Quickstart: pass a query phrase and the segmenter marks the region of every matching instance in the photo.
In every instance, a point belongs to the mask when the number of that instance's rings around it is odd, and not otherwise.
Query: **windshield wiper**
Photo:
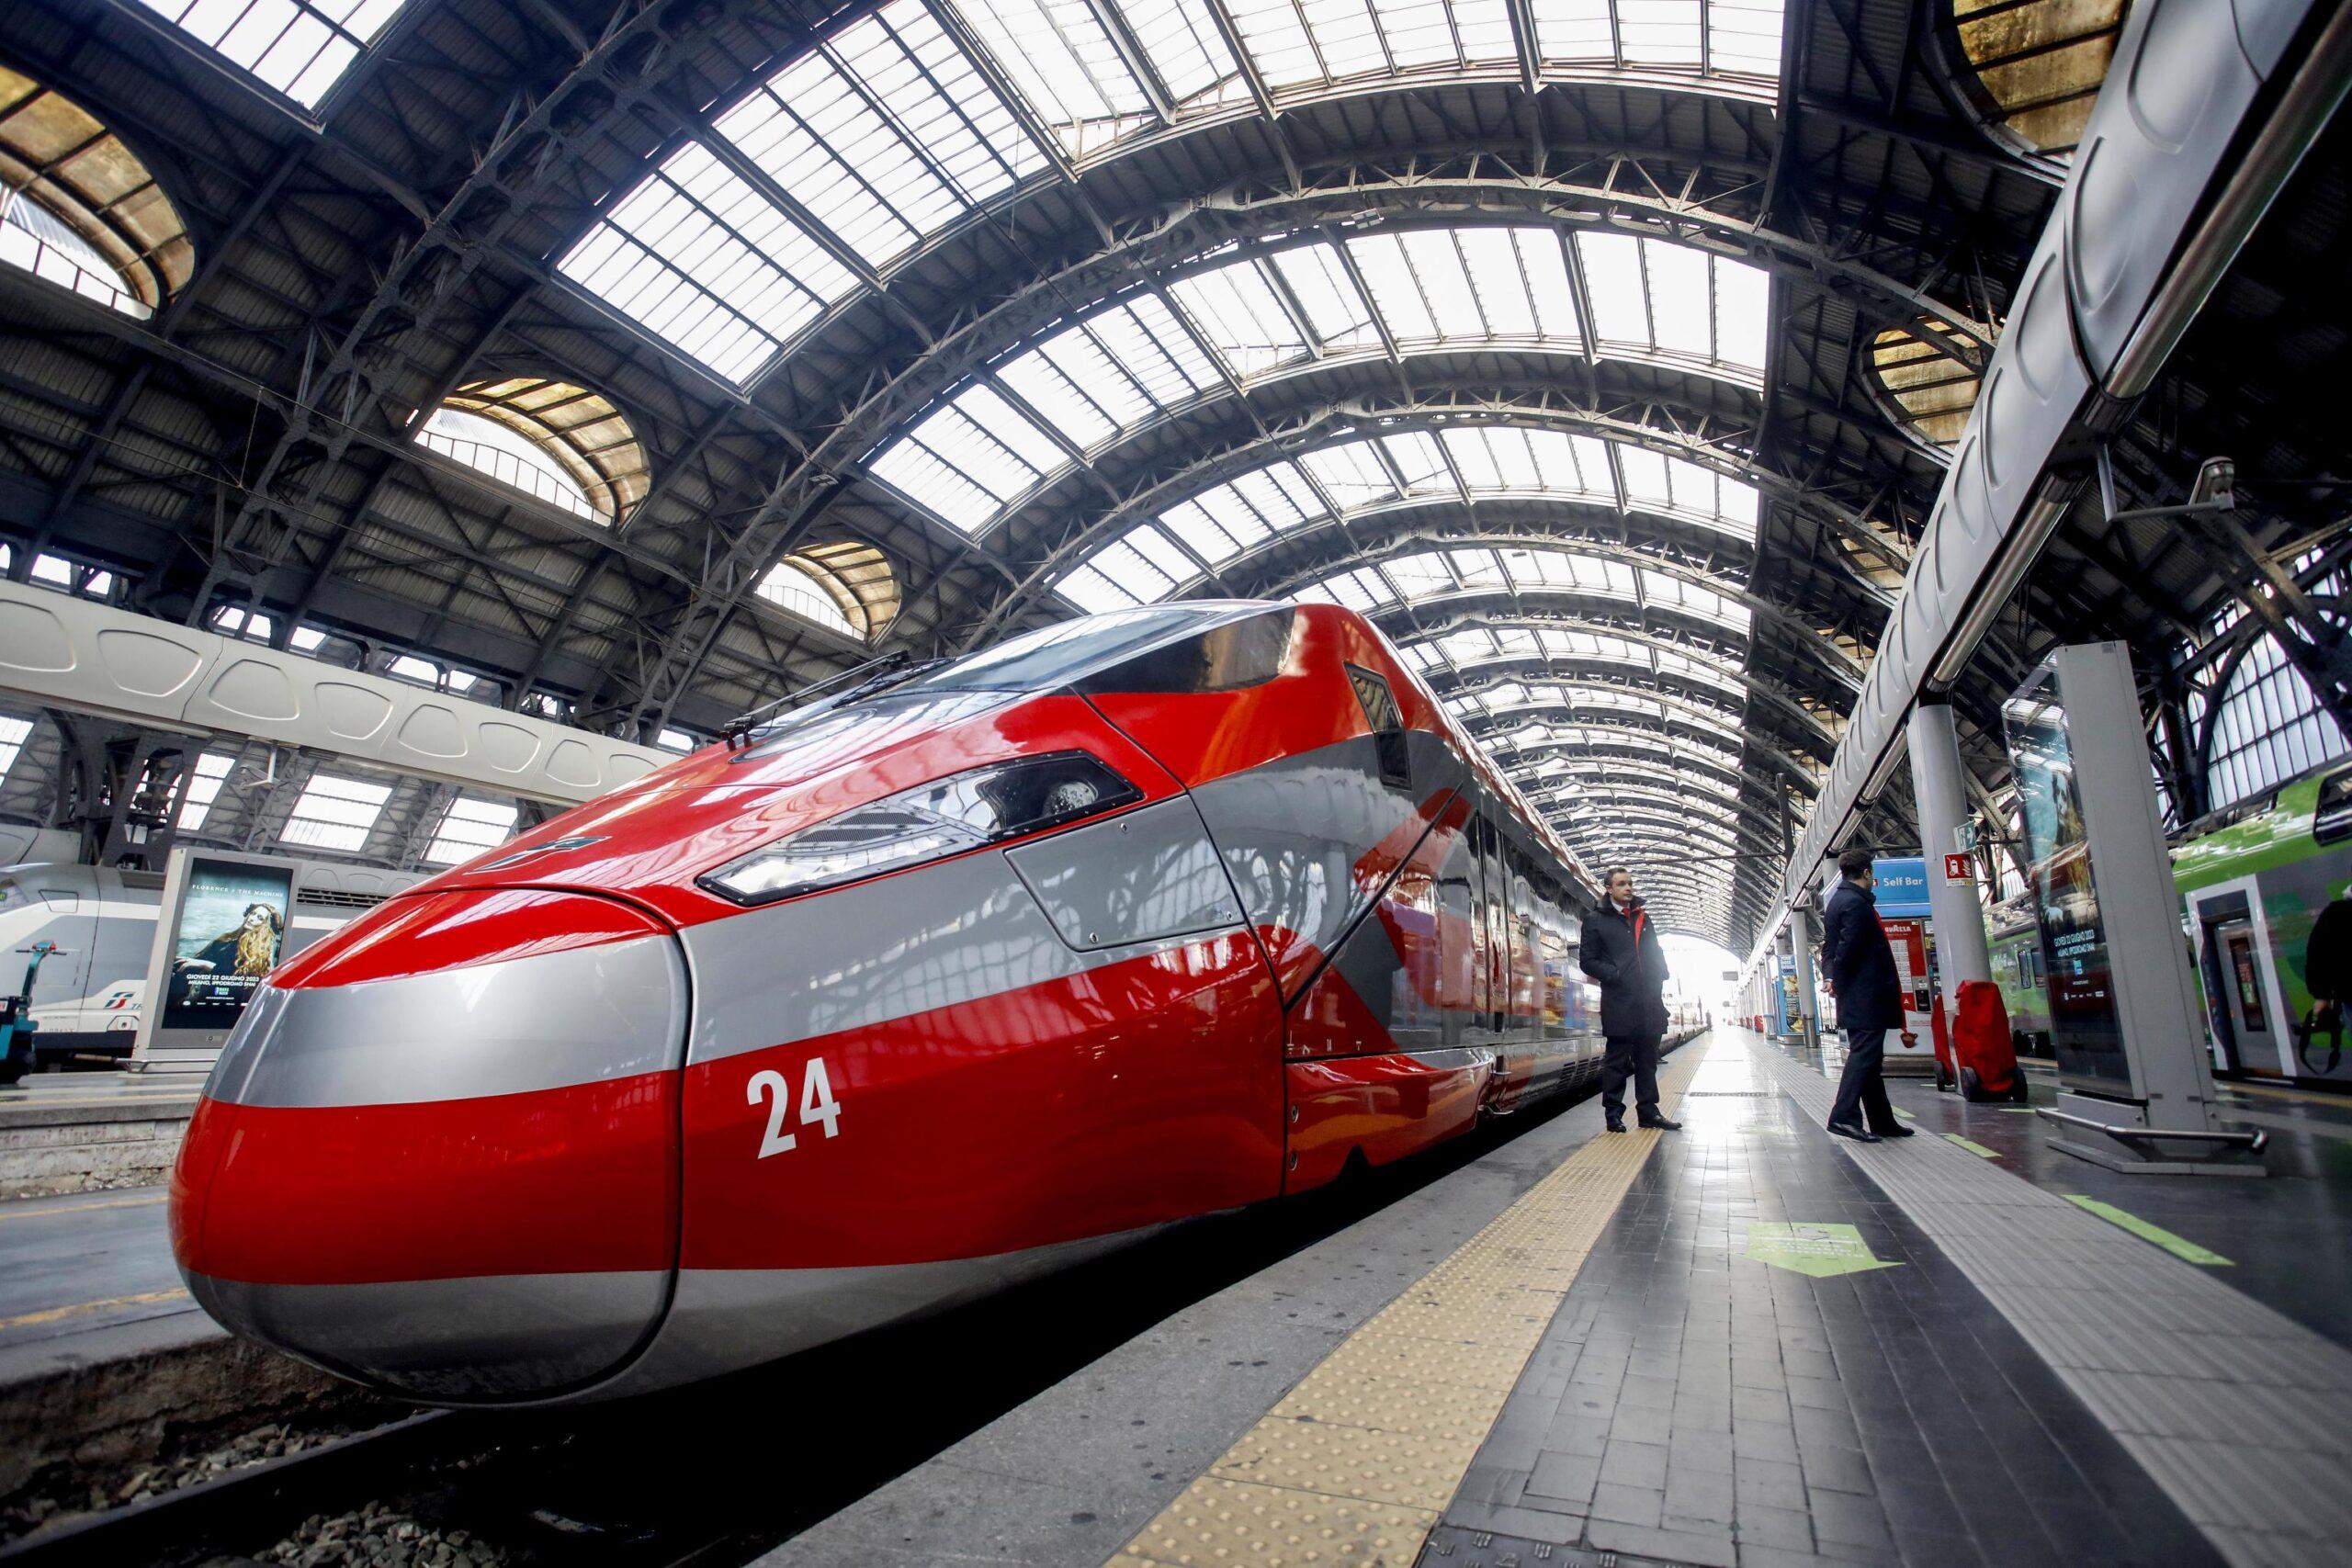
[[[827,708],[838,708],[887,690],[949,660],[945,657],[916,660],[903,649],[867,660],[728,722],[721,728],[721,737],[729,751],[747,747],[764,730],[790,712],[821,696]]]

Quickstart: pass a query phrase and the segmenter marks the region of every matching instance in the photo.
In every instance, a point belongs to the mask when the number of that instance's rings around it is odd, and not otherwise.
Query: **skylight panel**
[[[234,761],[232,754],[207,751],[199,756],[187,783],[175,825],[182,832],[200,831],[226,781]],[[17,721],[0,721],[0,736],[5,736],[5,725]],[[0,773],[6,773],[5,764],[0,764]],[[7,753],[13,761],[13,748]]]
[[[1751,616],[1747,607],[1723,595],[1670,575],[1644,569],[1641,573],[1642,593],[1649,604],[1674,605],[1687,613],[1744,633],[1749,629]]]
[[[1261,78],[1272,89],[1329,79],[1329,75],[1295,0],[1227,0],[1228,15]],[[1357,0],[1342,0],[1343,7],[1362,15]]]
[[[1371,304],[1349,277],[1344,261],[1331,245],[1320,242],[1279,252],[1272,261],[1307,316],[1307,326],[1326,349],[1351,349],[1375,346],[1379,341]]]
[[[1564,433],[1510,426],[1454,426],[1442,432],[1442,441],[1467,487],[1475,493],[1549,494],[1596,497],[1613,506],[1615,499],[1605,465],[1597,472],[1597,483],[1586,477],[1574,440]]]
[[[1400,499],[1402,494],[1385,465],[1382,464],[1370,438],[1350,441],[1305,454],[1298,462],[1340,508],[1351,511],[1361,507]]]
[[[1231,53],[1202,0],[1115,0],[1117,8],[1139,43],[1152,70],[1177,104],[1247,98]]]
[[[1759,267],[1672,243],[1628,235],[1585,233],[1576,239],[1594,315],[1593,338],[1600,352],[1685,358],[1761,376],[1769,324],[1770,278]]]
[[[469,860],[513,838],[519,814],[518,807],[461,796],[451,802],[422,859],[436,865],[454,865]]]
[[[1623,563],[1560,550],[1519,548],[1503,551],[1514,580],[1521,588],[1551,588],[1630,600],[1634,597],[1634,570]]]
[[[717,128],[841,240],[874,267],[885,266],[969,209],[1044,164],[1042,154],[919,0],[896,0],[770,77],[717,121]]]
[[[558,263],[558,271],[729,380],[741,385],[798,331],[856,286],[853,275],[822,251],[810,236],[698,143],[688,143],[639,184]]]
[[[1149,96],[1125,62],[1093,7],[1084,0],[952,0],[958,15],[989,51],[1040,119],[1053,130],[1070,157],[1080,157],[1153,120]]]
[[[1458,585],[1444,556],[1432,552],[1398,556],[1383,564],[1383,571],[1402,602],[1409,603],[1453,592]],[[1476,558],[1483,552],[1453,552],[1454,564],[1464,570],[1466,577],[1474,577],[1480,568]],[[1490,553],[1485,557],[1489,572],[1498,575],[1499,569],[1493,565]]]
[[[1374,569],[1365,568],[1323,580],[1316,585],[1330,602],[1362,612],[1367,612],[1393,602],[1396,595]]]
[[[868,464],[872,474],[967,535],[979,533],[1010,502],[1028,493],[1045,478],[1068,465],[1059,446],[986,385],[974,385],[929,414]]]
[[[1642,247],[1656,344],[1659,349],[1701,358],[1711,357],[1713,347],[1713,302],[1709,284],[1709,258],[1697,251],[1677,245],[1643,243]]]
[[[1619,31],[1623,63],[1694,66],[1702,64],[1702,0],[1616,0]]]
[[[1783,19],[1781,0],[1706,0],[1709,65],[1713,70],[1777,77],[1781,65]]]
[[[319,773],[311,775],[277,836],[280,843],[355,853],[363,848],[391,792],[391,787]]]
[[[653,743],[661,749],[681,753],[690,752],[697,748],[698,742],[693,735],[673,728],[663,728],[658,731]]]
[[[1565,261],[1558,239],[1547,229],[1482,227],[1419,230],[1361,236],[1348,243],[1391,335],[1401,343],[1506,340],[1580,342]]]
[[[1436,435],[1427,431],[1414,431],[1381,437],[1382,449],[1404,481],[1406,493],[1412,496],[1459,492],[1452,472]]]
[[[1180,278],[1168,287],[1202,336],[1221,355],[1237,378],[1246,380],[1309,356],[1312,349],[1301,327],[1285,308],[1261,260],[1246,260]]]
[[[14,717],[0,717],[0,777],[4,777],[14,764],[31,734],[33,726],[31,721]]]
[[[1509,589],[1514,586],[1514,580],[1502,558],[1494,551],[1449,551],[1449,558],[1466,589]]]
[[[265,0],[244,5],[235,0],[141,0],[144,5],[261,81],[307,108],[314,108],[401,9],[404,0]]]
[[[1077,446],[1089,450],[1113,434],[1136,427],[1157,412],[1220,383],[1215,369],[1169,310],[1155,298],[1145,296],[1093,314],[1000,367],[998,376]]]
[[[1545,62],[1614,63],[1616,60],[1615,33],[1610,0],[1531,0],[1539,50]]]

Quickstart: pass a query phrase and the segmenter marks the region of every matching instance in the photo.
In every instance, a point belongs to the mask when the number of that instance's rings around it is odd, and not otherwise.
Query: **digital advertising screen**
[[[2132,1081],[2114,992],[2114,979],[2089,854],[2057,671],[2046,667],[2005,704],[2004,715],[2046,969],[2052,1048],[2063,1076],[2090,1081],[2086,1088],[2128,1088]]]
[[[169,977],[160,1027],[219,1032],[235,1023],[246,1004],[283,953],[292,895],[293,869],[198,856],[190,857],[177,924],[171,940]]]

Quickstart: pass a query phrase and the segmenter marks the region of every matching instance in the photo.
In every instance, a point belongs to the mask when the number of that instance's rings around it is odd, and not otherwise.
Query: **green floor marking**
[[[1917,1121],[1917,1116],[1912,1112],[1896,1107],[1894,1113],[1898,1118],[1907,1121]]]
[[[2064,1194],[2068,1201],[2193,1264],[2210,1267],[2232,1267],[2233,1260],[2106,1202],[2080,1194]]]
[[[1815,1279],[1903,1266],[1900,1262],[1875,1258],[1856,1226],[1849,1224],[1752,1221],[1749,1224],[1748,1258]]]
[[[2011,1106],[1996,1108],[2001,1113],[2032,1115],[2039,1113],[2034,1108],[2028,1106]]]
[[[1998,1152],[1956,1134],[1949,1133],[1943,1134],[1948,1141],[1971,1153],[1988,1159],[1996,1159],[2000,1157]]]

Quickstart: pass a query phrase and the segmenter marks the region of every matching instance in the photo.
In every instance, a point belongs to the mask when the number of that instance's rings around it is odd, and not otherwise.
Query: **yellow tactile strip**
[[[1351,1568],[1410,1568],[1587,1257],[1653,1148],[1657,1133],[1595,1137],[1346,1339],[1105,1566],[1112,1568],[1284,1568],[1337,1563]],[[1677,1106],[1702,1055],[1695,1049],[1671,1057],[1659,1073],[1662,1107]]]

